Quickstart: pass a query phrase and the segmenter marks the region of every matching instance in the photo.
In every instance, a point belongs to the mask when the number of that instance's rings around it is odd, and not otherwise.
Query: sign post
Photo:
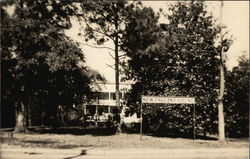
[[[196,131],[196,123],[195,110],[195,104],[193,107],[193,140],[195,140],[196,136],[195,137]]]
[[[140,133],[140,140],[142,140],[142,125],[143,121],[142,110],[143,103],[156,103],[160,104],[161,103],[168,104],[195,104],[195,98],[191,97],[171,97],[155,96],[142,96],[141,101],[141,116]],[[195,140],[195,105],[194,105],[193,110],[193,127],[194,125],[193,132],[193,137]]]
[[[143,104],[141,102],[141,113],[140,120],[141,118],[140,131],[140,140],[142,140],[142,131],[143,117],[142,111],[143,109],[142,108]]]

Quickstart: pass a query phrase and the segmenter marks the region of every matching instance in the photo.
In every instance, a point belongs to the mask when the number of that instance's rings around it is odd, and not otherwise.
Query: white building
[[[103,115],[114,114],[114,109],[118,108],[116,106],[115,84],[116,83],[107,83],[105,84],[101,83],[96,84],[98,85],[93,86],[96,91],[93,93],[94,95],[92,100],[88,103],[84,103],[84,112],[89,116],[93,116],[93,117],[98,114],[99,115]],[[124,105],[124,103],[127,98],[127,93],[131,88],[132,83],[121,83],[119,84],[120,94],[120,102],[123,107]]]

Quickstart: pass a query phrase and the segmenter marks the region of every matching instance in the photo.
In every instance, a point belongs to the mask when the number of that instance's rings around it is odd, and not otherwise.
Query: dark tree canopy
[[[50,104],[56,106],[61,105],[70,106],[74,103],[82,102],[89,96],[91,89],[89,85],[97,80],[104,80],[99,74],[84,65],[85,62],[83,53],[79,47],[79,45],[64,35],[64,29],[67,29],[71,26],[70,19],[76,9],[72,2],[68,1],[39,1],[19,0],[9,4],[16,7],[12,16],[7,14],[8,2],[2,2],[1,11],[2,15],[1,26],[1,36],[2,84],[3,85],[2,94],[5,98],[11,98],[17,107],[16,110],[20,107],[23,112],[26,106],[34,96],[36,96]]]
[[[98,45],[104,44],[106,41],[111,40],[115,43],[115,37],[118,36],[118,42],[119,40],[118,46],[120,46],[120,42],[123,36],[124,30],[124,25],[126,24],[127,20],[127,16],[129,16],[130,12],[130,10],[141,4],[140,2],[132,2],[130,3],[124,0],[112,1],[105,0],[101,0],[93,1],[87,0],[80,3],[82,11],[85,14],[81,17],[84,21],[85,25],[85,40],[87,41],[91,39],[94,39]]]
[[[137,82],[132,90],[131,102],[140,101],[140,95],[186,96],[191,96],[196,98],[196,110],[197,126],[204,129],[213,130],[216,123],[216,102],[217,94],[219,69],[218,71],[219,62],[218,58],[220,47],[216,45],[216,41],[222,28],[213,23],[213,17],[208,15],[203,2],[195,2],[179,2],[169,8],[171,12],[166,18],[166,23],[157,24],[157,16],[152,13],[142,13],[141,16],[146,16],[143,21],[142,18],[135,19],[128,24],[126,35],[128,40],[126,42],[124,48],[131,54],[128,54],[130,58],[128,66],[131,71],[127,73],[130,79],[135,79]],[[165,107],[167,113],[178,121],[174,126],[180,129],[188,130],[192,125],[192,110],[190,105],[179,105],[171,107],[169,106]],[[153,106],[144,112],[149,113],[156,110]],[[184,122],[181,118],[189,122],[188,124]],[[136,33],[137,27],[140,32]]]
[[[226,125],[226,131],[229,136],[248,136],[249,134],[249,79],[250,73],[249,69],[250,65],[249,58],[248,58],[244,55],[239,58],[239,64],[232,69],[232,71],[227,71],[226,78],[226,84],[225,103]]]

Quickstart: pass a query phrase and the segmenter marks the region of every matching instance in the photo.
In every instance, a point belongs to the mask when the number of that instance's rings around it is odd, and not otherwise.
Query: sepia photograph
[[[249,159],[249,105],[250,71],[249,48],[249,1],[239,1],[219,0],[215,1],[197,0],[174,1],[132,0],[0,0],[1,11],[0,16],[0,44],[1,56],[0,87],[1,91],[0,118],[0,159]]]

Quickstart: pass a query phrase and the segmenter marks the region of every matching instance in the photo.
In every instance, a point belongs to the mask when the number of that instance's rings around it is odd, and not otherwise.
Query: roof
[[[96,83],[92,88],[98,92],[115,92],[115,83]],[[131,83],[126,82],[128,83],[124,82],[122,82],[119,84],[119,88],[121,92],[122,91],[126,92],[130,90],[131,89],[131,85],[134,83],[129,82]]]

